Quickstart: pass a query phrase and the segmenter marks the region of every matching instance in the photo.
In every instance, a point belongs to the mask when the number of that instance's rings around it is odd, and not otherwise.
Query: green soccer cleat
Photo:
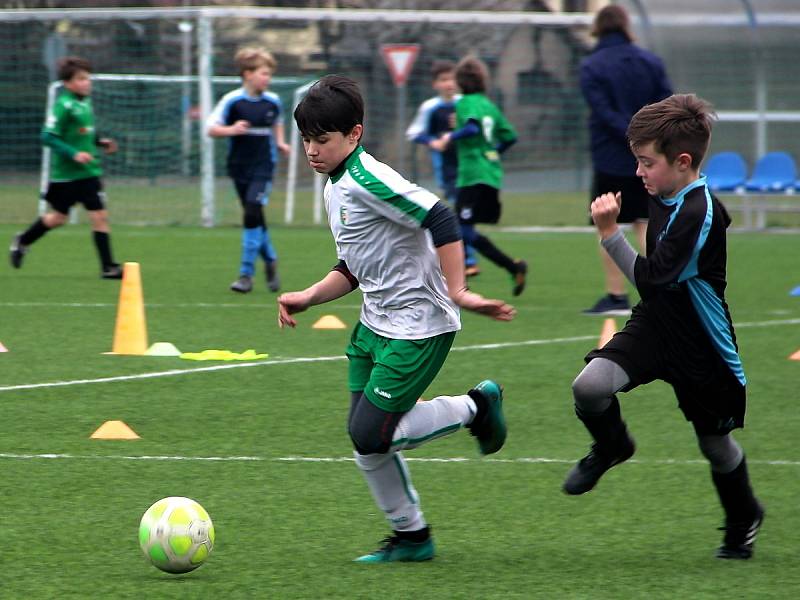
[[[434,557],[434,545],[431,537],[422,542],[414,542],[394,536],[389,536],[382,541],[382,546],[373,552],[354,559],[354,562],[365,563],[404,562],[420,562],[430,560]]]
[[[485,455],[494,453],[500,450],[504,444],[507,436],[507,427],[502,408],[503,394],[503,389],[497,382],[490,380],[484,380],[468,392],[478,406],[478,413],[472,423],[467,426],[477,439],[481,454]]]

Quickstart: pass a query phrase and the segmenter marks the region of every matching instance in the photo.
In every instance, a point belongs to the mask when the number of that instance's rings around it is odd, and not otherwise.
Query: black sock
[[[28,246],[32,244],[48,232],[51,229],[46,226],[41,218],[38,218],[20,237],[20,243],[23,245]]]
[[[430,528],[427,526],[419,530],[411,531],[393,531],[396,537],[416,543],[421,543],[430,538]]]
[[[486,237],[479,233],[472,244],[475,249],[494,263],[513,274],[517,273],[517,266],[513,259],[504,253],[498,248]]]
[[[712,471],[712,478],[726,516],[726,523],[741,523],[751,521],[759,510],[759,505],[753,493],[750,482],[745,457],[743,456],[740,464],[732,471],[728,473],[721,473]]]
[[[93,239],[103,268],[111,266],[115,264],[112,257],[110,241],[110,236],[108,232],[93,231]]]

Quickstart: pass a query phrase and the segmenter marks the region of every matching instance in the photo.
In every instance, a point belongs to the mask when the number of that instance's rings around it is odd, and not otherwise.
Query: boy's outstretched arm
[[[436,248],[440,261],[442,270],[447,282],[448,292],[451,298],[459,307],[488,316],[496,320],[509,321],[513,319],[516,313],[514,307],[501,300],[487,299],[480,295],[470,291],[467,287],[464,272],[464,248],[461,240],[445,244]]]
[[[347,294],[354,290],[358,285],[354,278],[338,265],[321,280],[302,291],[290,292],[282,294],[277,299],[279,312],[278,317],[278,325],[282,328],[286,326],[295,327],[297,323],[291,315],[304,311],[312,306],[334,300]]]

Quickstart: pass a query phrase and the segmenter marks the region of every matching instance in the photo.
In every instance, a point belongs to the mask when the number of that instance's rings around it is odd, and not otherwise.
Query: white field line
[[[174,376],[241,368],[302,363],[310,363],[334,361],[347,359],[342,355],[335,356],[307,357],[277,359],[261,361],[219,365],[186,369],[179,369],[91,379],[86,379],[4,386],[0,386],[0,392],[103,383],[107,383]],[[452,352],[494,349],[576,342],[595,339],[596,335],[544,339],[454,347]],[[800,324],[800,319],[783,319],[777,320],[739,323],[736,328],[755,328],[775,326]]]
[[[247,456],[206,456],[128,455],[84,455],[48,453],[44,454],[32,454],[0,453],[0,459],[33,460],[100,460],[123,461],[157,461],[222,462],[267,462],[290,463],[353,463],[355,458],[346,456],[336,457],[311,457],[297,456],[275,457]],[[407,461],[423,463],[464,463],[537,464],[573,464],[578,459],[564,459],[541,457],[524,457],[504,459],[500,458],[476,458],[460,457],[438,458],[423,458],[405,457]],[[708,465],[707,461],[702,459],[688,459],[684,460],[668,459],[645,460],[639,459],[629,459],[627,463],[647,465]],[[787,466],[800,466],[800,461],[786,460],[759,460],[747,458],[750,465]]]
[[[236,363],[185,369],[175,369],[164,371],[107,377],[92,379],[86,379],[4,386],[0,386],[0,392],[59,387],[136,380],[174,376],[241,368],[281,365],[301,363],[310,363],[345,360],[347,356],[341,355],[330,356],[290,358]],[[596,335],[583,336],[514,342],[455,347],[451,351],[461,351],[491,349],[535,345],[542,345],[596,339]]]

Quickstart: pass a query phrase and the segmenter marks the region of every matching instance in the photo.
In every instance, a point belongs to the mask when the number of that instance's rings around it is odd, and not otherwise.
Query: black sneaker
[[[229,286],[231,290],[240,293],[249,293],[252,289],[252,281],[251,276],[243,275]]]
[[[590,453],[580,460],[569,472],[562,487],[563,491],[570,495],[580,495],[593,489],[604,473],[612,467],[629,459],[635,453],[635,442],[625,430],[624,437],[620,440],[617,450],[612,454],[602,451],[597,443],[593,444]]]
[[[277,261],[266,261],[266,274],[268,289],[272,292],[278,292],[280,288],[280,280],[277,271]]]
[[[626,316],[630,314],[631,310],[627,295],[621,296],[615,296],[608,294],[600,298],[591,308],[581,311],[587,315],[598,315],[621,316]]]
[[[21,267],[24,256],[28,252],[28,247],[24,245],[20,241],[22,234],[19,234],[14,237],[10,246],[10,261],[12,266],[17,269]]]
[[[526,278],[528,270],[528,264],[523,260],[517,260],[515,263],[516,270],[512,276],[513,281],[512,296],[519,296],[524,291],[526,284]]]
[[[716,557],[722,559],[732,559],[745,560],[750,559],[753,555],[755,541],[763,521],[765,515],[765,511],[762,506],[758,505],[756,515],[753,520],[744,522],[727,524],[719,529],[725,531],[723,543],[716,551]]]
[[[114,264],[104,266],[101,272],[101,279],[122,279],[123,275],[123,268],[118,264],[114,263]]]

